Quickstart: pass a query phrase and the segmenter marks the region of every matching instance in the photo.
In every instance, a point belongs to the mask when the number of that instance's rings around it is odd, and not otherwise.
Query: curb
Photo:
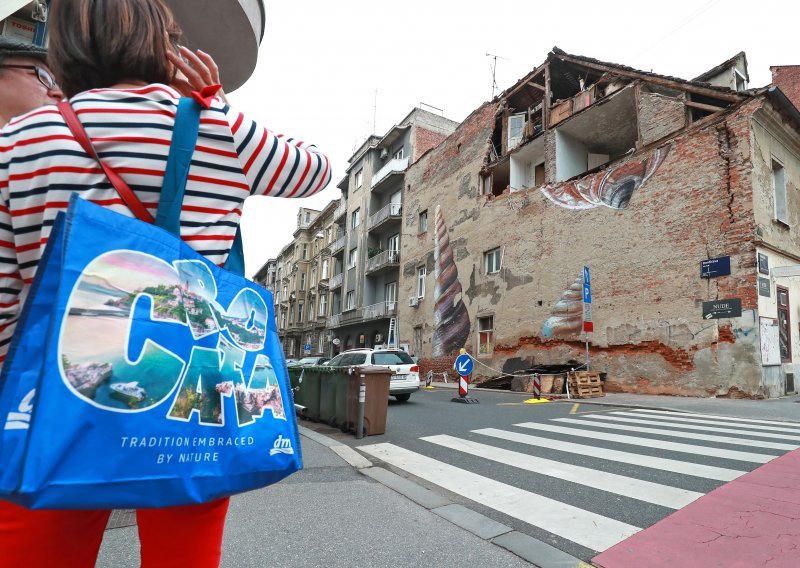
[[[452,502],[441,494],[373,463],[349,446],[303,426],[299,426],[300,434],[329,448],[362,474],[396,492],[453,524],[471,533],[485,541],[508,551],[539,568],[592,568],[590,565],[546,543],[517,531],[469,508]]]

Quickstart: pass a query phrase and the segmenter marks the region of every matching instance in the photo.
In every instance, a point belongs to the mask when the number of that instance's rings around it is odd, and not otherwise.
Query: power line
[[[635,61],[661,43],[669,37],[678,31],[719,2],[721,0],[709,0],[697,10],[686,18],[675,28],[647,47],[632,58],[632,61]]]

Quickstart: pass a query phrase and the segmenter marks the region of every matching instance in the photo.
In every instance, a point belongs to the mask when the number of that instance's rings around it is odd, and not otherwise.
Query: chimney
[[[772,84],[780,89],[798,110],[800,110],[800,65],[788,65],[786,66],[771,66],[770,69],[772,73]]]

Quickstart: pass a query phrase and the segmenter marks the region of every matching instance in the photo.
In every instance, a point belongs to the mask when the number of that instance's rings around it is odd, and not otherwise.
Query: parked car
[[[413,360],[405,351],[392,349],[353,349],[341,353],[325,363],[325,366],[340,367],[352,367],[375,366],[386,367],[392,371],[390,386],[390,395],[395,397],[400,402],[408,401],[412,393],[418,391],[420,386],[419,368]]]
[[[326,357],[318,357],[305,357],[299,360],[294,360],[290,363],[287,362],[287,366],[291,367],[298,366],[310,366],[321,365],[327,362],[330,359]]]

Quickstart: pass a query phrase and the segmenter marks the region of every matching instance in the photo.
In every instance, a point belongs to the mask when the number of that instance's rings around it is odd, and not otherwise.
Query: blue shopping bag
[[[281,347],[278,340],[271,293],[236,274],[214,265],[175,236],[185,180],[186,158],[174,157],[171,147],[168,174],[178,163],[175,188],[167,175],[157,220],[170,231],[124,216],[73,196],[66,214],[60,213],[25,304],[0,379],[0,416],[5,424],[0,436],[0,498],[32,508],[102,509],[159,507],[202,502],[272,484],[303,467],[294,407]],[[176,138],[189,138],[184,133],[176,124]],[[198,111],[190,108],[194,121]]]

